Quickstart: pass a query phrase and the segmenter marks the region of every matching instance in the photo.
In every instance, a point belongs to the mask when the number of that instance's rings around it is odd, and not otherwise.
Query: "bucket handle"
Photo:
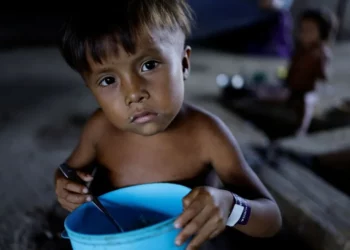
[[[68,234],[66,230],[63,230],[61,234],[61,237],[64,239],[69,239],[69,238]]]

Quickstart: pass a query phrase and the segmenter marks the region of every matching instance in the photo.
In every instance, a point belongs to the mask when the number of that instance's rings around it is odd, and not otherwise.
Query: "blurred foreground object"
[[[288,68],[284,66],[279,66],[278,68],[277,66],[276,75],[278,79],[283,81],[284,80],[287,78],[288,74]]]
[[[220,49],[225,49],[241,53],[259,55],[285,57],[289,57],[292,47],[292,18],[290,14],[289,9],[293,1],[289,0],[285,1],[283,7],[274,10],[262,8],[260,0],[232,0],[228,1],[222,0],[188,0],[194,11],[196,19],[196,23],[190,40],[199,44],[204,45],[214,46]]]
[[[259,3],[261,8],[268,9],[280,10],[281,9],[289,9],[291,6],[293,2],[293,0],[260,0]]]

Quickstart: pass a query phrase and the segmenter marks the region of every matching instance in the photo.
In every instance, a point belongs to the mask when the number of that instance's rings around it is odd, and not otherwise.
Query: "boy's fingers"
[[[88,188],[84,186],[71,181],[67,181],[64,188],[67,190],[75,193],[86,194],[88,193]]]
[[[66,189],[65,188],[68,183],[68,180],[64,179],[59,179],[58,181],[57,179],[56,188],[56,195],[60,197],[64,197],[64,195],[63,195],[66,191]]]
[[[90,200],[91,200],[90,196],[86,195],[76,194],[72,193],[68,193],[66,197],[65,198],[66,201],[70,203],[77,204],[82,204]]]
[[[200,231],[196,235],[190,243],[186,250],[198,249],[205,241],[207,241],[212,233],[210,226],[206,225],[204,225]]]
[[[91,198],[88,194],[88,188],[83,185],[79,184],[67,179],[63,175],[57,177],[56,184],[56,192],[58,201],[65,210],[71,211],[75,210],[79,206],[84,203],[91,200]],[[92,181],[93,177],[91,175],[81,172],[77,172],[77,173],[81,179],[82,179],[86,182]]]
[[[62,207],[70,211],[74,210],[74,209],[83,204],[86,202],[91,200],[91,197],[87,195],[83,195],[79,194],[71,193],[65,190],[64,191],[60,193],[60,194],[57,198]]]
[[[92,176],[89,174],[79,171],[77,171],[77,174],[83,181],[88,182],[92,181],[93,180],[93,176]]]
[[[217,237],[222,231],[221,230],[217,230],[215,231],[210,235],[209,239],[212,239]]]
[[[200,190],[197,188],[198,189],[193,189],[190,193],[185,196],[182,201],[183,203],[183,207],[186,208],[190,206],[193,201],[197,196],[198,195]]]
[[[202,204],[200,200],[196,200],[198,201],[194,201],[187,209],[186,207],[184,211],[175,222],[174,224],[176,228],[182,228],[190,221],[195,217],[202,211],[204,204]]]
[[[57,195],[59,199],[64,200],[67,202],[77,204],[81,204],[87,201],[90,201],[91,199],[92,198],[88,195],[81,194],[77,193],[70,192],[65,189],[64,189],[59,192],[58,193]]]
[[[67,210],[71,212],[72,211],[78,207],[79,206],[78,204],[74,204],[70,203],[65,200],[61,198],[58,198],[58,200],[62,207]]]
[[[219,234],[217,231],[223,231],[225,228],[225,226],[218,228],[214,225],[217,225],[217,217],[216,219],[214,215],[213,217],[206,222],[199,230],[191,241],[187,249],[185,250],[190,250],[199,248],[204,242],[210,239],[212,235]]]
[[[210,216],[211,210],[208,208],[210,207],[206,207],[198,213],[196,215],[184,228],[180,233],[176,239],[176,244],[180,245],[188,239],[188,238],[197,233],[201,230],[206,223],[208,219]]]
[[[79,199],[75,198],[71,198],[74,196],[83,196],[83,195],[75,193],[70,192],[64,189],[57,195],[57,199],[58,198],[62,200],[65,200],[67,202],[79,204],[83,202],[76,202],[74,201]]]

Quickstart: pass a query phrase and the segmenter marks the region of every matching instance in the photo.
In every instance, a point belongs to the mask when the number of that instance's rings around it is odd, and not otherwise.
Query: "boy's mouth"
[[[158,115],[157,113],[153,112],[144,111],[142,112],[138,112],[134,114],[134,115],[129,118],[131,123],[142,124],[144,124],[150,122],[155,119]]]

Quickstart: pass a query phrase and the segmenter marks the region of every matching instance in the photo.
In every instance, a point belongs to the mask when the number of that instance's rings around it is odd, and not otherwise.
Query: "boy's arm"
[[[79,140],[78,144],[73,151],[66,161],[69,166],[76,169],[81,169],[87,166],[93,162],[95,158],[96,154],[96,145],[99,137],[103,129],[101,129],[101,114],[99,109],[92,115],[84,127]]]
[[[101,127],[101,122],[99,111],[94,113],[85,126],[81,134],[79,142],[77,146],[72,153],[65,162],[69,167],[81,170],[91,164],[94,160],[96,155],[96,151],[95,146],[97,142],[99,134],[104,130]],[[62,207],[70,211],[71,211],[85,202],[91,200],[87,188],[83,185],[73,182],[65,178],[58,168],[55,172],[55,189],[58,200]],[[77,170],[77,174],[86,182],[91,182],[93,178],[92,176],[86,173]]]
[[[213,118],[210,127],[211,134],[207,138],[208,149],[207,153],[210,157],[210,160],[219,176],[222,181],[230,191],[235,192],[239,191],[241,196],[246,200],[251,208],[251,214],[247,225],[236,225],[235,228],[248,235],[256,237],[270,237],[277,233],[280,229],[282,222],[280,211],[276,203],[271,195],[252,169],[248,165],[243,156],[235,139],[225,124],[217,118]]]

